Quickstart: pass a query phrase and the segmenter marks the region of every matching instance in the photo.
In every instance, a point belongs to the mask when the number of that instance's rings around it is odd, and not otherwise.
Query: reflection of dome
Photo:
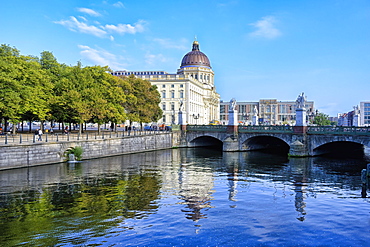
[[[186,67],[189,66],[194,66],[199,67],[197,66],[203,67],[207,67],[211,68],[209,59],[208,58],[204,53],[199,50],[199,45],[198,41],[194,41],[193,43],[193,47],[191,52],[189,52],[183,57],[180,68]]]

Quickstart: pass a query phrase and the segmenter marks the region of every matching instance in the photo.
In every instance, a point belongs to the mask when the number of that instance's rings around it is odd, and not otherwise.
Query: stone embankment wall
[[[150,151],[170,148],[179,146],[179,133],[173,132],[168,133],[161,133],[149,135],[131,136],[127,136],[123,138],[114,138],[95,140],[97,139],[63,142],[48,142],[29,144],[8,145],[0,146],[0,170],[57,163],[65,161],[64,153],[68,148],[78,146],[82,147],[84,151],[82,157],[84,159],[91,159],[116,155]]]

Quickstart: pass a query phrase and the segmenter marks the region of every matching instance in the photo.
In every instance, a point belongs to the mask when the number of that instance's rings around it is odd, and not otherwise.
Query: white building
[[[161,101],[160,106],[163,111],[162,119],[157,122],[160,124],[178,124],[179,119],[178,114],[180,107],[180,103],[182,102],[183,121],[189,124],[208,124],[213,120],[219,120],[220,112],[219,110],[220,96],[216,91],[214,83],[214,75],[208,58],[204,53],[199,50],[199,45],[198,41],[193,41],[192,51],[188,52],[183,58],[179,69],[176,74],[172,74],[162,71],[116,71],[111,74],[118,76],[121,75],[125,76],[134,75],[139,78],[150,81],[152,85],[156,85],[161,97]]]

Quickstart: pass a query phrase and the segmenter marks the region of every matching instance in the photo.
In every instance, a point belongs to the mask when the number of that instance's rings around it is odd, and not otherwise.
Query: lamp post
[[[199,112],[196,116],[196,114],[193,114],[193,117],[196,121],[196,126],[197,124],[197,120],[198,120],[200,116]]]
[[[249,114],[245,113],[242,113],[242,115],[244,122],[244,126],[246,123],[248,119],[249,121]]]

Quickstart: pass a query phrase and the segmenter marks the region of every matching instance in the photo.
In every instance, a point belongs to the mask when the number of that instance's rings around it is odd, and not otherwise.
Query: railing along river
[[[39,140],[39,136],[31,133],[18,133],[14,135],[12,134],[6,134],[0,135],[0,145],[30,144],[46,142],[58,142],[86,140],[100,139],[117,138],[121,138],[133,136],[146,135],[153,135],[163,133],[167,133],[171,130],[155,131],[149,131],[133,130],[131,131],[122,131],[112,132],[102,131],[101,133],[95,132],[86,132],[81,134],[72,132],[67,134],[55,133],[54,134],[46,133],[41,136],[41,140]]]

